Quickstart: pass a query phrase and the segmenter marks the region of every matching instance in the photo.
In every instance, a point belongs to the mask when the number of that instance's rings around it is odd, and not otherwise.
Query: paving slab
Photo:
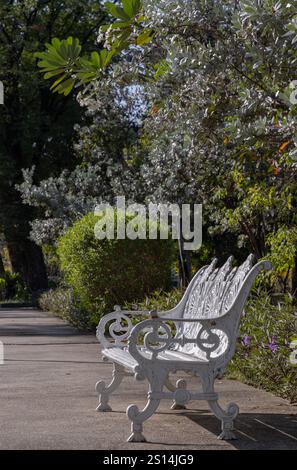
[[[155,450],[270,449],[297,449],[297,407],[271,394],[231,380],[223,380],[216,383],[222,405],[233,401],[239,404],[240,414],[236,421],[236,432],[238,439],[233,441],[217,441],[220,428],[219,421],[213,416],[204,402],[190,402],[186,411],[170,411],[170,402],[163,400],[157,413],[145,423],[144,430],[148,443],[126,443],[130,430],[130,423],[124,411],[131,402],[142,408],[146,402],[147,383],[134,381],[133,377],[128,377],[114,394],[111,400],[113,413],[96,413],[97,400],[94,385],[99,379],[110,380],[112,365],[102,361],[99,344],[94,335],[82,333],[58,318],[37,310],[27,308],[15,310],[1,308],[0,313],[0,339],[4,345],[4,364],[0,366],[0,449],[84,449],[129,450],[140,449]],[[197,389],[200,380],[187,377],[189,388]],[[173,380],[184,376],[178,373]]]

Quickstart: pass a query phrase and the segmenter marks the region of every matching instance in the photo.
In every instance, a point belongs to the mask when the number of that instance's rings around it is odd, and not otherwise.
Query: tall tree
[[[4,83],[5,97],[5,105],[0,107],[0,231],[4,233],[13,269],[21,274],[25,282],[32,291],[44,288],[47,282],[45,269],[41,249],[29,237],[31,220],[36,216],[36,211],[22,203],[21,196],[16,187],[22,180],[22,169],[35,166],[35,181],[59,174],[62,168],[74,166],[72,143],[73,125],[81,120],[81,110],[74,97],[53,96],[37,69],[35,53],[40,50],[43,44],[52,40],[55,36],[66,37],[71,33],[78,37],[86,50],[94,49],[97,31],[102,21],[106,22],[106,15],[102,10],[101,4],[96,0],[21,0],[17,1],[3,0],[0,6],[0,80]]]

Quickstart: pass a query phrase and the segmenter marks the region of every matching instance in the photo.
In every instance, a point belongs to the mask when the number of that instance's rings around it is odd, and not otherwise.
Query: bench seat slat
[[[116,362],[132,370],[137,365],[137,361],[130,355],[126,348],[108,348],[103,350],[102,351],[103,356],[112,361]],[[159,353],[158,358],[159,360],[170,361],[186,362],[187,363],[192,362],[197,363],[205,363],[209,362],[205,359],[191,356],[191,355],[177,351],[168,350],[163,352]],[[143,348],[140,350],[142,355],[147,358],[151,360],[151,353]]]

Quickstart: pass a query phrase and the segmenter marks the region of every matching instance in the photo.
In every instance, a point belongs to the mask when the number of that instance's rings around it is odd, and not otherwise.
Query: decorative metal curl
[[[97,337],[101,344],[105,347],[111,347],[115,344],[117,345],[122,344],[127,340],[131,331],[133,327],[131,319],[121,311],[120,307],[115,306],[115,311],[111,313],[106,315],[101,319],[97,329]],[[109,323],[111,323],[107,330],[110,336],[114,341],[116,343],[113,343],[108,339],[108,335],[106,335],[106,328]]]
[[[229,337],[226,331],[220,329],[214,328],[210,329],[206,327],[202,327],[197,336],[196,343],[199,349],[206,353],[207,358],[216,358],[224,354],[226,350],[229,343]],[[206,332],[208,336],[205,338],[202,337],[205,333]]]
[[[109,333],[112,338],[117,342],[121,342],[126,340],[128,337],[132,327],[132,323],[130,318],[127,316],[123,314],[117,314],[116,322],[115,320],[109,327]],[[126,321],[126,326],[122,323]]]
[[[214,333],[213,333],[212,329],[210,329],[206,327],[202,327],[198,333],[196,341],[198,346],[201,350],[205,352],[210,353],[214,351],[219,347],[220,343],[220,339],[218,334]],[[207,337],[203,337],[203,336],[206,332],[207,333]]]
[[[144,338],[144,345],[146,349],[153,353],[154,357],[159,353],[167,349],[171,343],[173,338],[172,337],[171,329],[167,324],[163,323],[156,322],[156,324],[152,323],[152,331],[147,332]],[[164,346],[157,346],[162,344]],[[163,329],[163,333],[161,333],[162,331]],[[152,345],[155,343],[156,345]]]

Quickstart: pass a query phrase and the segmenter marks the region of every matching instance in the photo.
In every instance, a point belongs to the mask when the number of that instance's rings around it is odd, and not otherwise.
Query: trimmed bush
[[[66,281],[73,289],[75,295],[79,297],[82,309],[87,311],[91,316],[94,324],[116,304],[122,305],[126,302],[143,299],[146,295],[158,288],[169,288],[173,250],[173,244],[171,240],[157,240],[141,239],[131,240],[127,238],[122,240],[114,239],[97,239],[94,234],[94,227],[100,218],[92,213],[89,213],[72,227],[59,239],[57,252],[60,260],[60,264]],[[130,221],[132,217],[126,216],[125,224]],[[114,221],[117,227],[117,214]]]

